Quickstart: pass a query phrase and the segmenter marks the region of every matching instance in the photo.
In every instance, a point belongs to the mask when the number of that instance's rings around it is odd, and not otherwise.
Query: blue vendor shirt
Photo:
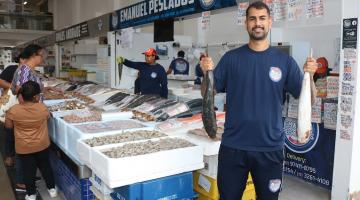
[[[177,58],[175,59],[174,59],[171,63],[169,67],[173,70],[173,72],[175,75],[178,74],[188,75],[189,73],[189,65],[188,61],[184,60],[186,59],[181,58]]]
[[[123,64],[128,67],[138,70],[139,70],[139,86],[140,94],[149,94],[158,95],[164,98],[167,98],[168,94],[167,79],[167,75],[164,68],[159,64],[157,64],[151,65],[145,62],[133,62],[126,59],[125,60]]]
[[[286,91],[296,98],[300,95],[303,74],[299,67],[293,58],[273,47],[269,47],[267,50],[259,52],[250,49],[247,44],[241,47],[227,52],[220,60],[214,71],[215,85],[218,92],[227,92],[226,100],[227,108],[225,126],[225,130],[222,139],[222,145],[241,150],[266,152],[280,150],[284,148],[284,144],[285,134],[283,130],[282,113],[282,108],[284,91]]]

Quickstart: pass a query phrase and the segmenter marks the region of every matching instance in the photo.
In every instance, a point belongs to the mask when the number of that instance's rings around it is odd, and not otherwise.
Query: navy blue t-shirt
[[[135,69],[139,70],[139,85],[140,93],[143,94],[151,94],[158,95],[164,98],[167,98],[168,94],[167,79],[167,75],[163,67],[159,64],[151,65],[145,62],[133,62],[126,59],[125,58],[124,65],[126,66]]]
[[[269,47],[266,51],[258,52],[251,50],[247,44],[241,47],[227,52],[221,59],[214,72],[216,90],[219,92],[227,92],[226,102],[227,106],[225,129],[222,139],[222,145],[237,149],[251,151],[261,151],[265,152],[283,149],[285,134],[283,130],[282,115],[282,107],[284,90],[290,93],[297,99],[300,94],[303,74],[294,59],[274,47]]]
[[[188,61],[184,60],[186,59],[181,58],[177,58],[175,59],[174,59],[171,63],[169,67],[170,68],[172,69],[174,74],[179,74],[188,75],[189,73],[189,65]]]

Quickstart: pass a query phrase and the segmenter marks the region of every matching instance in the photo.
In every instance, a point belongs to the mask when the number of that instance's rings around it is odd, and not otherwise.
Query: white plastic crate
[[[67,143],[67,149],[69,154],[75,158],[79,160],[81,160],[78,153],[79,152],[77,149],[77,144],[79,139],[85,139],[107,135],[119,133],[123,131],[148,129],[147,128],[146,126],[145,126],[141,128],[127,129],[122,129],[111,131],[95,133],[85,133],[74,127],[74,125],[78,125],[80,124],[76,124],[72,125],[68,124],[68,128],[69,127],[67,135],[68,139],[66,145]],[[81,123],[83,124],[87,124],[92,122],[87,122],[89,123]]]
[[[218,155],[213,155],[211,156],[204,156],[204,168],[200,170],[200,173],[204,175],[208,176],[216,180],[217,179],[218,161]]]
[[[203,149],[199,146],[194,146],[190,147],[182,148],[141,155],[121,158],[109,158],[100,151],[108,148],[91,149],[92,153],[92,158],[91,163],[93,167],[93,172],[97,174],[105,184],[112,188],[118,187],[154,179],[186,172],[192,171],[203,168],[204,165],[203,160]],[[117,145],[117,147],[123,146],[126,143]],[[159,139],[153,139],[154,142]]]

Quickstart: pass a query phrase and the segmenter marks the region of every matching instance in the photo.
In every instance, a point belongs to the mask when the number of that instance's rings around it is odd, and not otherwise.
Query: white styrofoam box
[[[100,177],[103,182],[111,188],[114,188],[140,182],[177,174],[196,170],[204,167],[203,158],[203,149],[199,146],[189,147],[164,151],[142,155],[120,158],[109,158],[100,151],[105,149],[92,149],[93,153],[92,156],[93,170],[98,177]],[[125,144],[119,144],[118,147],[119,147]],[[152,141],[158,140],[157,138]]]
[[[188,131],[199,128],[202,128],[203,126],[202,121],[201,121],[197,123],[181,124],[178,125],[181,127],[177,127],[175,124],[174,128],[171,128],[167,130],[162,130],[155,127],[158,131],[162,132],[171,136],[187,136]],[[176,120],[177,119],[171,119],[161,123],[177,123]],[[157,126],[159,124],[158,122]],[[185,139],[187,139],[186,137]]]
[[[77,154],[79,155],[79,159],[85,163],[88,167],[92,168],[91,163],[92,157],[92,153],[91,149],[94,148],[98,148],[102,146],[92,147],[91,147],[84,142],[84,140],[89,139],[96,137],[99,137],[109,135],[114,135],[123,133],[128,132],[132,132],[137,131],[140,129],[133,129],[131,130],[125,130],[113,133],[107,133],[99,135],[99,134],[84,135],[81,139],[77,140]],[[154,129],[150,127],[145,127],[147,128],[142,128],[141,130],[154,130]],[[110,147],[115,145],[117,144],[110,144],[106,145],[102,145],[105,146]]]
[[[216,180],[217,179],[218,161],[218,155],[213,155],[211,156],[204,156],[204,168],[200,170],[200,173],[204,175],[208,176]]]
[[[202,147],[204,151],[204,155],[207,156],[211,156],[216,155],[218,154],[221,142],[222,141],[215,141],[209,138],[192,134],[189,134],[188,132],[185,139],[193,143]]]
[[[55,140],[54,142],[59,145],[64,149],[66,149],[67,145],[67,139],[68,141],[67,134],[67,124],[63,119],[59,118],[54,118],[55,120]]]
[[[57,99],[55,100],[45,100],[43,101],[44,105],[48,107],[54,105],[59,104],[65,102],[65,99]]]
[[[56,118],[64,117],[64,116],[72,114],[79,112],[82,112],[87,110],[89,109],[85,108],[84,109],[68,110],[59,111],[51,112],[51,115]]]
[[[54,141],[56,140],[55,123],[55,118],[51,117],[48,120],[48,133],[51,140]]]
[[[127,119],[131,119],[133,117],[133,113],[131,112],[115,112],[111,113],[102,113],[102,119],[107,121],[112,120]]]
[[[67,150],[70,155],[79,160],[81,160],[80,157],[79,152],[83,153],[82,152],[83,149],[79,151],[77,150],[78,142],[79,139],[87,139],[95,137],[103,136],[107,135],[120,133],[123,131],[127,131],[134,130],[132,131],[139,130],[145,130],[149,128],[147,126],[139,128],[131,129],[122,129],[111,131],[102,132],[96,133],[85,133],[78,129],[74,127],[74,125],[78,125],[80,124],[76,124],[72,125],[68,124],[67,143]],[[84,155],[83,159],[89,156],[85,155]],[[90,164],[91,166],[91,163],[87,163]],[[141,124],[145,125],[142,123],[141,123]],[[130,120],[133,121],[135,120]],[[85,124],[87,123],[82,123]]]

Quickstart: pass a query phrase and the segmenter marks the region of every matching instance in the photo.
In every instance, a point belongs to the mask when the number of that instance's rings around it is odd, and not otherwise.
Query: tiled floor
[[[296,178],[288,176],[284,177],[283,191],[281,192],[279,200],[330,200],[330,191],[305,182]],[[13,195],[11,187],[9,181],[6,176],[0,176],[0,200],[12,200],[16,198]],[[46,189],[46,186],[43,180],[42,180],[37,183],[37,185],[41,199],[46,200],[60,200],[64,199],[60,193],[58,198],[51,199]],[[0,170],[2,174],[5,170],[3,168],[3,164],[0,160]],[[23,199],[20,197],[18,196],[18,199]]]
[[[15,199],[15,197],[12,188],[11,183],[8,177],[6,168],[5,167],[2,161],[3,161],[3,158],[1,154],[0,155],[0,187],[0,199],[3,200],[10,200]]]
[[[294,177],[288,176],[284,176],[283,191],[281,192],[279,200],[330,200],[330,191],[312,184],[307,183]]]

